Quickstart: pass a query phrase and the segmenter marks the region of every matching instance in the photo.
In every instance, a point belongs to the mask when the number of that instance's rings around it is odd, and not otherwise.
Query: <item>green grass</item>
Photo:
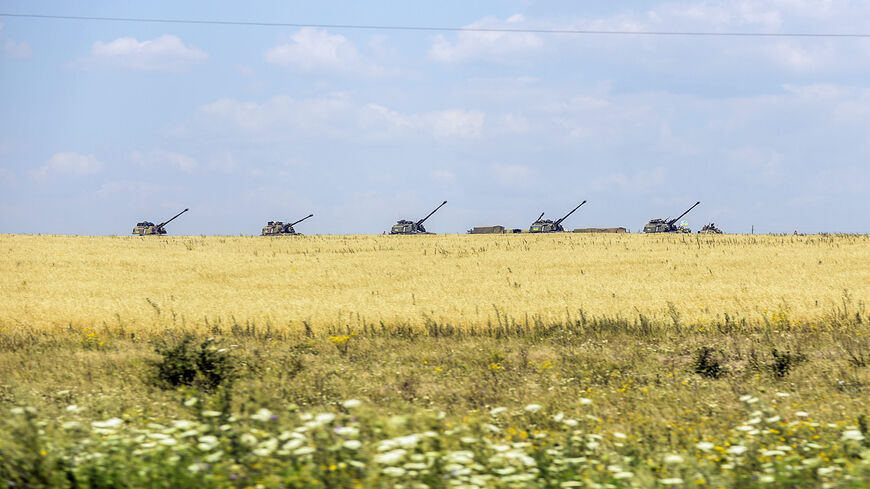
[[[344,325],[325,332],[273,330],[252,325],[212,325],[213,343],[200,336],[188,341],[192,352],[206,343],[201,378],[175,388],[158,378],[159,365],[184,334],[168,330],[162,337],[141,337],[116,327],[93,330],[66,329],[48,334],[19,328],[0,337],[0,487],[422,487],[571,487],[574,482],[605,487],[865,487],[870,479],[870,440],[866,420],[870,374],[869,317],[832,312],[824,323],[796,324],[776,314],[762,324],[725,320],[715,324],[661,323],[643,319],[577,317],[559,325],[506,321],[464,330],[430,322],[426,327],[368,325],[353,331]],[[174,362],[189,358],[177,352]]]

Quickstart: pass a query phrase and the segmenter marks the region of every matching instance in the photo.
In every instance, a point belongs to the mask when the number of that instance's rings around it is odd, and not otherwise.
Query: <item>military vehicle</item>
[[[715,223],[709,223],[711,224],[706,225],[697,233],[701,234],[723,234],[722,230],[715,226]]]
[[[415,222],[407,220],[399,220],[391,229],[390,234],[433,234],[426,231],[422,223],[448,202],[445,200],[437,207],[425,217]]]
[[[288,235],[302,235],[296,232],[293,226],[313,216],[313,214],[309,214],[309,215],[301,219],[285,225],[282,221],[269,221],[266,226],[262,230],[261,236]]]
[[[572,231],[575,233],[626,233],[629,231],[623,227],[616,227],[614,228],[576,228]]]
[[[149,235],[162,235],[166,234],[165,225],[172,221],[189,210],[187,208],[182,211],[168,220],[156,225],[152,222],[148,221],[139,222],[133,229],[132,234],[137,234],[142,236]]]
[[[523,229],[511,228],[506,228],[500,225],[494,226],[477,226],[467,231],[467,234],[506,234],[521,233]]]
[[[652,219],[644,226],[643,231],[645,233],[691,233],[689,226],[677,225],[675,223],[698,205],[701,203],[698,201],[686,211],[676,218],[672,219]]]
[[[530,226],[529,231],[531,233],[537,233],[560,232],[565,230],[561,225],[563,221],[588,201],[585,200],[563,217],[555,221],[543,219],[544,213],[542,213],[536,221]]]

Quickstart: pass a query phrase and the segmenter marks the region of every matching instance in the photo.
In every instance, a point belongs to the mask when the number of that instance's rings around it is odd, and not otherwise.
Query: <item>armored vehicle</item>
[[[542,213],[536,221],[530,226],[529,231],[531,233],[537,233],[560,232],[565,230],[561,225],[563,221],[588,201],[585,200],[563,217],[555,221],[543,219],[544,213]]]
[[[689,233],[692,231],[686,226],[674,224],[689,212],[695,207],[701,203],[698,201],[686,211],[676,218],[672,219],[652,219],[644,226],[643,233]]]
[[[422,223],[425,221],[438,210],[448,202],[445,200],[437,207],[425,217],[416,222],[407,220],[399,220],[391,229],[390,234],[433,234],[426,231]]]
[[[301,219],[285,225],[282,221],[269,221],[266,226],[262,230],[261,236],[288,235],[302,235],[296,232],[293,226],[313,216],[313,214],[309,214],[309,215]]]
[[[164,226],[181,215],[189,210],[187,208],[182,211],[168,220],[156,225],[152,222],[148,221],[139,222],[133,229],[132,234],[135,234],[143,236],[148,235],[163,235],[167,233]]]
[[[511,228],[506,228],[500,225],[494,226],[478,226],[471,229],[467,231],[467,234],[507,234],[520,233],[523,231],[521,229]]]
[[[572,231],[575,233],[626,233],[629,231],[623,227],[616,227],[614,228],[576,228]]]
[[[711,224],[706,225],[697,233],[701,234],[723,234],[722,230],[715,226],[715,223],[709,223]]]

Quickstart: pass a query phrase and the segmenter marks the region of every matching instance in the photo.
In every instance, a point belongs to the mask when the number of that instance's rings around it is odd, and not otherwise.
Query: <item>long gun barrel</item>
[[[700,201],[698,201],[686,211],[676,218],[669,221],[669,224],[673,224],[676,222],[688,213],[695,207],[700,204]]]
[[[540,216],[537,218],[535,222],[540,221],[543,217],[545,213],[546,212],[542,212]]]
[[[290,226],[293,226],[309,218],[315,216],[312,214],[309,215],[301,219],[290,224]]]
[[[186,208],[185,209],[168,220],[164,222],[157,225],[156,227],[161,228],[181,215],[189,210],[190,209]]]
[[[438,210],[444,205],[448,202],[445,200],[437,207],[425,217],[417,222],[418,223],[415,224],[420,225]]]
[[[583,205],[588,201],[585,200],[582,202],[576,207],[563,217],[560,219],[554,222],[554,225],[558,225],[562,222],[568,217],[572,214]]]

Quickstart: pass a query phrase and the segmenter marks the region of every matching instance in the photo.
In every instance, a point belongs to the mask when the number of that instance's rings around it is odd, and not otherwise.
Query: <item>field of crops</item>
[[[864,487],[870,483],[870,430],[867,419],[870,382],[870,236],[654,236],[563,233],[551,235],[228,237],[145,237],[0,236],[0,487]]]

